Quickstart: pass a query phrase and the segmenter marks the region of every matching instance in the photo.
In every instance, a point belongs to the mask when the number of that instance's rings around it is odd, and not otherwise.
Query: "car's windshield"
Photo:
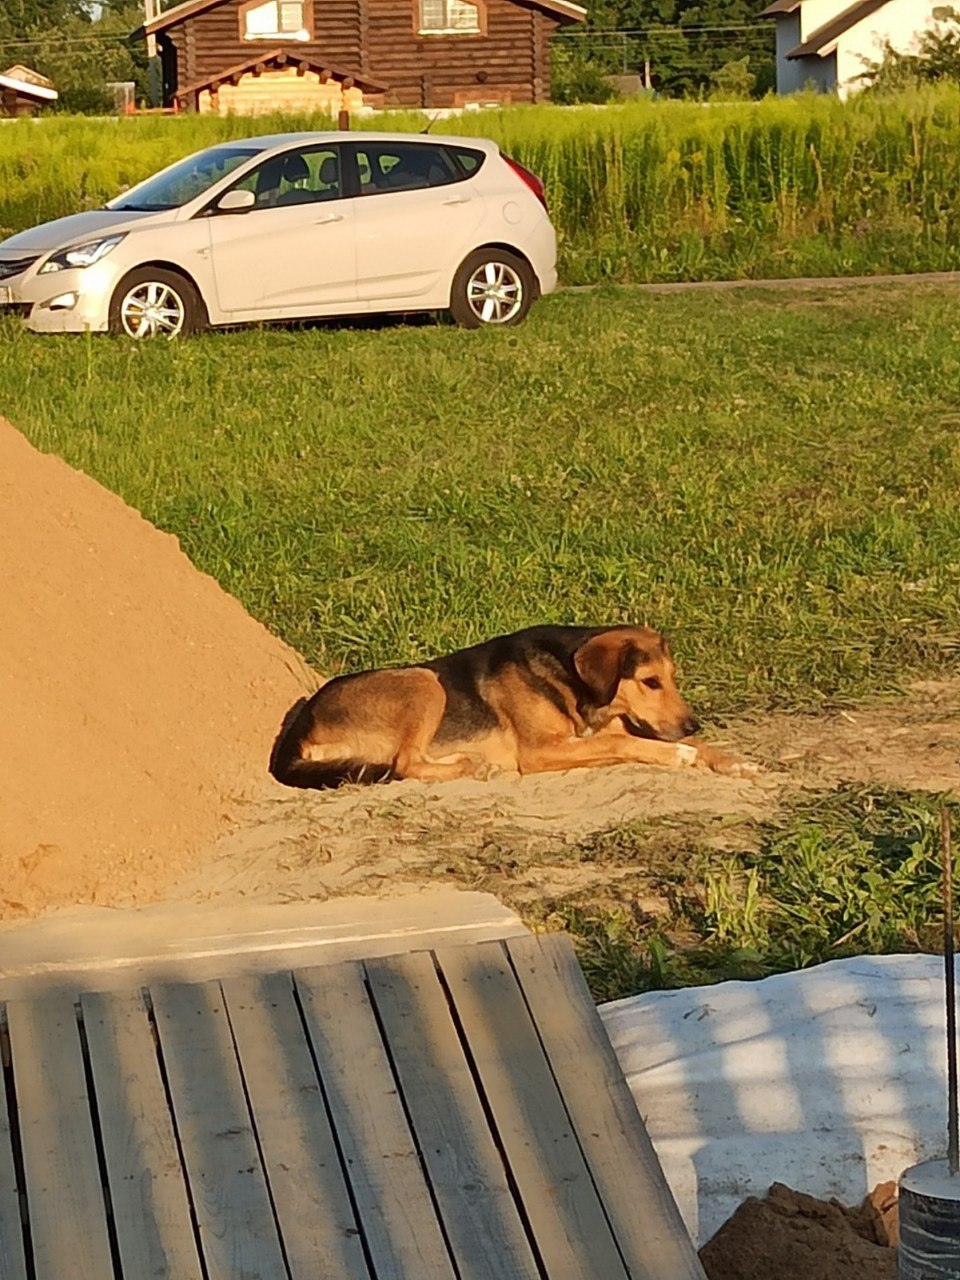
[[[127,193],[110,202],[109,208],[113,210],[140,211],[159,211],[177,208],[199,196],[247,160],[259,154],[257,148],[218,146],[191,156],[164,172],[140,184]]]

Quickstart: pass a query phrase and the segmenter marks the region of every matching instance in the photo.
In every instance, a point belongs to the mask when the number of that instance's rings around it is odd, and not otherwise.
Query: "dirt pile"
[[[840,1280],[896,1280],[898,1272],[898,1225],[895,1183],[882,1184],[857,1208],[847,1208],[835,1200],[828,1202],[792,1190],[781,1184],[774,1184],[765,1199],[749,1198],[699,1253],[709,1280]]]
[[[261,799],[275,787],[265,773],[270,747],[284,713],[314,682],[298,656],[247,615],[212,579],[196,571],[172,536],[162,533],[97,483],[54,457],[38,453],[11,425],[0,423],[0,917],[32,913],[54,905],[80,903],[111,905],[157,898],[177,875],[193,868],[195,854],[229,829],[244,801]]]

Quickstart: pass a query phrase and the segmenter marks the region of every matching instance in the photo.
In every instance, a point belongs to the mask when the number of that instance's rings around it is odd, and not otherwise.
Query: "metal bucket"
[[[899,1203],[900,1244],[899,1263],[899,1280],[960,1280],[960,1176],[950,1176],[947,1159],[923,1162],[905,1171],[900,1180]]]

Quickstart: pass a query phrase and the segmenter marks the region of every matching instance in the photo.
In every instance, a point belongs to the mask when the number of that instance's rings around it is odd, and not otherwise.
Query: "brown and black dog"
[[[629,626],[597,628],[541,626],[510,634],[416,666],[375,670],[332,678],[301,707],[275,747],[270,771],[283,784],[306,788],[334,787],[346,782],[374,782],[395,779],[445,780],[506,770],[524,774],[626,763],[698,766],[729,774],[753,773],[755,767],[733,760],[706,744],[686,741],[699,727],[675,683],[675,669],[666,641],[652,629]]]

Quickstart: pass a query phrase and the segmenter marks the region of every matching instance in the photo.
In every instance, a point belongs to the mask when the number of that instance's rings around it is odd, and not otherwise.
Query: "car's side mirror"
[[[225,193],[216,204],[216,213],[241,213],[251,208],[255,203],[255,192],[245,189],[235,188]]]

